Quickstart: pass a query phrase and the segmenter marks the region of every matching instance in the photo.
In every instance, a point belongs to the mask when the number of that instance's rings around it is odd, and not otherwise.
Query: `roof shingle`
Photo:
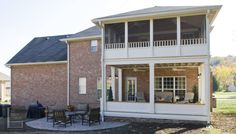
[[[22,49],[9,61],[8,60],[7,64],[28,63],[40,62],[59,61],[66,61],[67,59],[67,47],[65,42],[61,42],[60,39],[68,37],[70,35],[61,35],[57,36],[41,37],[37,37],[35,38],[31,41]]]

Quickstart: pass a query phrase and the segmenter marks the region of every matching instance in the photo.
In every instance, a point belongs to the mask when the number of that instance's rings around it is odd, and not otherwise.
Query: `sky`
[[[236,13],[236,9],[233,0],[161,0],[20,0],[0,0],[0,37],[1,41],[0,46],[0,72],[10,75],[10,69],[5,66],[6,63],[29,42],[35,37],[55,35],[71,34],[76,33],[89,27],[95,25],[90,21],[95,18],[130,11],[145,8],[156,6],[187,6],[210,5],[223,5],[222,8],[213,24],[214,28],[211,34],[211,56],[220,56],[235,55],[236,51],[236,17],[232,16],[233,13]]]

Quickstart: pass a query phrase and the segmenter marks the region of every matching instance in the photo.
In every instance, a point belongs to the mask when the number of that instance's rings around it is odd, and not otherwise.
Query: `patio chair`
[[[98,122],[100,125],[100,108],[93,108],[89,110],[88,114],[82,117],[82,126],[85,122],[89,124],[89,126],[93,123],[94,123]]]
[[[8,122],[7,120],[7,128],[10,129],[24,129],[24,123],[26,120],[27,111],[25,107],[23,106],[13,106],[15,107],[8,108],[7,111],[7,116],[8,114],[7,118]]]
[[[45,110],[46,117],[47,121],[48,121],[53,119],[53,110],[47,106]]]
[[[181,104],[189,103],[193,102],[194,97],[194,93],[190,92],[186,92],[188,93],[185,93],[185,96],[183,101],[179,101],[178,103],[183,103]]]
[[[67,124],[68,124],[72,125],[72,121],[70,117],[66,116],[65,111],[66,110],[53,110],[53,127],[56,125],[64,125],[65,128]]]
[[[87,104],[79,103],[77,106],[76,112],[77,111],[81,111],[88,112],[89,108],[89,105]]]

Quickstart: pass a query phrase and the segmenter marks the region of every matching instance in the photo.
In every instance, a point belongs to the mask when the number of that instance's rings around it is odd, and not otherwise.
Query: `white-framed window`
[[[86,78],[84,77],[80,77],[79,80],[79,94],[86,94]]]
[[[159,77],[155,77],[155,90],[158,92],[165,92],[165,91],[169,92],[173,92],[174,97],[178,96],[179,99],[176,101],[180,101],[184,99],[186,90],[186,77],[184,76],[159,76],[161,77],[157,76]]]
[[[98,42],[97,40],[91,40],[91,43],[90,48],[91,52],[97,52]]]
[[[99,100],[102,96],[102,79],[103,78],[99,77],[97,79],[97,100]],[[111,86],[111,80],[108,76],[107,81],[107,86],[106,84],[107,92],[107,96],[108,98],[110,88]]]

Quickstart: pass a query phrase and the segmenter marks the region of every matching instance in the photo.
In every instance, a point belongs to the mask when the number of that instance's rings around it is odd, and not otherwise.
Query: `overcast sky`
[[[236,17],[232,14],[236,12],[234,1],[228,0],[0,0],[0,36],[1,40],[0,49],[0,72],[10,74],[10,69],[6,68],[4,64],[26,45],[30,41],[35,37],[56,35],[76,33],[93,25],[91,19],[108,15],[155,6],[166,6],[211,5],[224,5],[218,16],[213,24],[215,27],[211,34],[211,54],[214,56],[220,56],[235,55],[236,51],[236,45],[234,45],[236,41]]]

